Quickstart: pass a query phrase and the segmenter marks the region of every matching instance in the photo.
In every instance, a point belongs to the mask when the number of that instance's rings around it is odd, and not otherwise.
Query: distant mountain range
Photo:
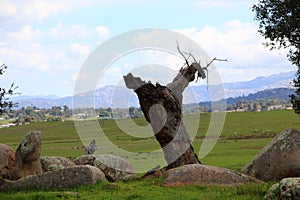
[[[240,101],[249,101],[264,102],[267,100],[273,99],[277,99],[281,101],[286,101],[290,102],[290,98],[289,96],[295,92],[291,89],[287,88],[277,88],[273,89],[268,89],[256,92],[257,93],[250,94],[246,96],[232,97],[226,99],[226,105],[235,104]],[[209,101],[205,101],[207,102],[201,102],[198,104],[202,107],[209,107],[211,106],[211,102]],[[193,104],[188,104],[191,105]]]
[[[138,100],[135,94],[130,90],[125,87],[118,87],[111,85],[97,89],[95,92],[89,92],[75,96],[74,100],[72,96],[61,98],[54,95],[46,96],[41,95],[37,96],[17,96],[10,99],[13,101],[19,103],[18,107],[35,106],[39,108],[50,108],[53,106],[61,106],[66,105],[72,108],[73,103],[77,107],[91,107],[86,105],[92,105],[97,108],[102,107],[128,107],[132,106],[139,107]],[[290,72],[258,77],[250,81],[232,82],[224,83],[224,87],[226,98],[233,98],[237,97],[250,95],[255,96],[255,93],[260,94],[264,94],[272,98],[278,97],[288,99],[291,92],[289,88],[292,81],[295,77],[295,70]],[[184,93],[184,103],[196,103],[200,102],[211,101],[211,94],[206,85],[200,85],[198,86],[191,86]],[[272,89],[277,89],[281,87],[281,90],[273,90],[273,97],[272,94]],[[263,93],[264,89],[269,92]]]

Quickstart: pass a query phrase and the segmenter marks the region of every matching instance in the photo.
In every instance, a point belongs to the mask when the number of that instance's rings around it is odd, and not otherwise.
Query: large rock
[[[296,200],[300,199],[300,177],[296,177],[298,178],[287,178],[283,179],[278,183],[274,184],[269,190],[265,196],[265,199],[269,199],[290,200]]]
[[[266,181],[275,180],[280,180],[287,177],[296,177],[300,176],[300,132],[296,130],[292,129],[287,129],[277,135],[269,144],[265,146],[259,154],[242,169],[242,173],[252,176],[258,179]]]
[[[219,167],[209,166],[198,164],[190,164],[192,165],[187,165],[169,170],[165,173],[167,177],[162,185],[169,187],[181,185],[202,185],[223,186],[235,186],[240,185],[246,182],[260,182],[260,181],[252,177],[227,169]]]
[[[43,171],[44,172],[53,171],[66,168],[67,167],[73,166],[76,164],[67,158],[58,156],[45,156],[40,158]]]
[[[11,179],[12,173],[15,168],[15,151],[10,147],[4,144],[1,144],[0,142],[0,178]]]
[[[135,179],[138,177],[137,176],[132,166],[129,162],[122,158],[117,156],[109,155],[97,155],[94,161],[94,165],[103,171],[109,181],[114,181],[131,179]]]
[[[105,180],[105,176],[103,172],[97,168],[92,166],[87,165],[85,166],[74,166],[54,171],[47,172],[42,174],[34,175],[23,178],[16,181],[9,181],[4,179],[0,180],[0,191],[6,191],[14,189],[23,189],[27,188],[42,189],[70,187],[87,184],[95,184],[99,180]]]
[[[41,144],[41,133],[42,132],[34,131],[27,134],[19,145],[16,151],[16,170],[14,174],[14,179],[17,179],[25,177],[29,175],[41,174],[42,173],[42,169],[40,160]]]
[[[75,159],[74,162],[77,165],[86,165],[86,164],[98,167],[99,169],[103,171],[106,177],[109,181],[128,180],[128,179],[132,180],[137,179],[137,176],[132,166],[129,162],[122,158],[117,156],[109,155],[103,154],[105,155],[84,155]]]
[[[75,159],[74,162],[77,165],[90,165],[94,166],[94,162],[96,158],[96,156],[94,155],[84,155],[82,156],[81,156]]]

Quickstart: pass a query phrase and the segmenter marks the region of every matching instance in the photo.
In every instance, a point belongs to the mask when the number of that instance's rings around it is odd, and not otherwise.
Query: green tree
[[[13,107],[17,105],[11,101],[8,100],[10,99],[6,96],[10,96],[15,94],[15,90],[17,89],[16,85],[15,87],[13,82],[9,88],[10,89],[7,89],[0,87],[0,114],[2,114],[7,111],[11,109]],[[2,64],[0,67],[0,75],[2,75],[4,74],[7,67],[5,64]]]
[[[70,110],[70,108],[66,105],[64,105],[63,108],[63,116],[66,117],[70,117],[72,114],[72,110]]]
[[[261,107],[258,102],[254,102],[253,105],[253,109],[254,111],[258,111],[261,110]]]
[[[256,4],[252,8],[256,15],[256,20],[259,21],[259,33],[263,36],[269,41],[264,44],[272,50],[275,49],[283,49],[281,48],[289,49],[288,57],[292,64],[298,68],[294,81],[294,85],[296,88],[295,94],[291,95],[291,100],[294,109],[296,113],[300,115],[300,0],[261,0]]]
[[[136,109],[133,107],[129,107],[128,112],[130,117],[133,117],[135,114]]]
[[[51,111],[50,109],[49,114],[55,117],[60,116],[62,116],[62,107],[60,106],[52,106]]]

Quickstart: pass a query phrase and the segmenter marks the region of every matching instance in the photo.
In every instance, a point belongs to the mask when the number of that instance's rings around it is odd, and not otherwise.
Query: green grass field
[[[161,180],[146,179],[134,182],[121,182],[112,184],[107,182],[101,182],[92,186],[83,186],[78,188],[42,191],[31,190],[0,193],[0,199],[114,199],[262,199],[265,193],[272,183],[255,185],[255,184],[246,185],[234,188],[211,187],[201,186],[191,186],[171,188],[167,188],[160,186]],[[213,150],[205,157],[200,160],[205,164],[223,167],[235,170],[239,170],[257,154],[272,138],[275,134],[280,132],[286,128],[294,128],[300,130],[300,118],[291,111],[272,111],[268,112],[259,112],[227,113],[225,124],[220,138]],[[16,149],[19,143],[27,132],[34,130],[42,131],[42,156],[64,156],[72,159],[83,154],[83,145],[78,134],[73,122],[66,121],[64,122],[52,122],[38,123],[15,127],[0,129],[0,143],[4,143]],[[158,160],[164,163],[162,155],[156,154],[151,158],[151,152],[160,148],[154,137],[144,138],[139,138],[131,136],[125,133],[117,126],[115,121],[111,120],[105,120],[99,122],[103,131],[112,143],[122,149],[141,155],[141,159],[153,159],[154,164]],[[210,114],[205,113],[200,115],[190,115],[184,116],[185,124],[188,130],[195,130],[193,145],[198,154],[205,135],[211,118]],[[119,121],[130,131],[134,133],[136,129],[130,125],[128,119]],[[147,125],[144,119],[135,119],[136,126],[142,127]],[[137,167],[141,167],[146,170],[155,167],[150,164],[142,165],[140,161]],[[88,131],[90,122],[82,122]],[[111,149],[105,152],[114,153]],[[127,159],[134,161],[131,157]]]

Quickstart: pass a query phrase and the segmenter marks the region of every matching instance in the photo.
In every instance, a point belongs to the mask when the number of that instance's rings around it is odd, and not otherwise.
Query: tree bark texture
[[[163,86],[157,83],[155,85],[150,82],[147,83],[138,77],[134,77],[131,73],[123,77],[127,88],[134,90],[139,99],[140,105],[146,119],[151,125],[156,138],[160,145],[164,153],[164,156],[168,164],[167,168],[169,169],[189,164],[197,164],[201,163],[198,159],[191,144],[191,141],[183,122],[182,111],[182,93],[191,81],[195,80],[195,74],[197,71],[191,64],[189,66],[182,68],[172,82],[165,86]]]

